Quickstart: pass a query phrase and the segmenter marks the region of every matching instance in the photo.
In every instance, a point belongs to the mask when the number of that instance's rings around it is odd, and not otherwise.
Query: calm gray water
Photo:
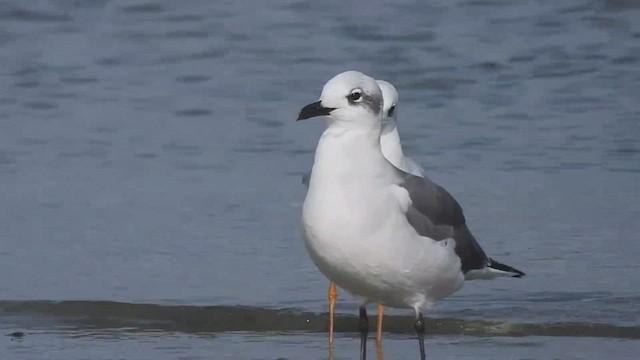
[[[24,338],[0,337],[0,359],[303,359],[357,359],[356,304],[340,291],[337,344],[331,355],[326,344],[326,281],[309,260],[297,228],[304,193],[300,175],[309,170],[323,121],[294,123],[299,108],[318,98],[323,83],[339,72],[354,69],[394,83],[400,92],[399,125],[406,152],[427,168],[431,178],[445,186],[463,205],[470,226],[487,252],[529,274],[526,279],[471,283],[436,307],[430,315],[427,348],[430,359],[635,359],[640,351],[640,61],[640,3],[631,0],[587,1],[481,1],[377,2],[308,1],[232,2],[209,1],[1,1],[0,5],[0,274],[0,332],[25,332]],[[409,311],[389,309],[383,353],[387,359],[414,359],[419,355]]]

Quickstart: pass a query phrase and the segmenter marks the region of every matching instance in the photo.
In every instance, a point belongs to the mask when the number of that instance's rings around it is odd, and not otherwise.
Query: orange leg
[[[384,360],[383,349],[382,351],[382,346],[381,342],[376,342],[376,346],[377,360]]]
[[[335,284],[331,281],[330,283],[328,294],[329,302],[329,344],[332,345],[334,338],[333,332],[334,328],[334,316],[335,304],[337,296],[337,292]]]
[[[376,340],[378,344],[381,344],[382,338],[382,326],[384,311],[384,306],[380,304],[378,306],[378,314],[377,329],[377,333]]]

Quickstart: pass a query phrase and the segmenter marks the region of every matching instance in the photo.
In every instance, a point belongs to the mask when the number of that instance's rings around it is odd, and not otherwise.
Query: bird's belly
[[[387,211],[383,208],[370,207],[366,215],[351,212],[348,208],[332,206],[333,211],[322,210],[317,212],[312,208],[306,208],[303,213],[304,236],[307,249],[313,261],[323,274],[342,288],[357,296],[372,302],[376,302],[395,307],[408,307],[430,305],[458,290],[462,284],[463,276],[460,270],[459,260],[455,254],[453,241],[436,241],[419,236],[406,224],[401,224],[405,219],[398,217],[399,211]]]

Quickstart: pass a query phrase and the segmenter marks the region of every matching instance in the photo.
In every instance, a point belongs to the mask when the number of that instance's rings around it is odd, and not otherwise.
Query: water
[[[326,281],[310,262],[298,233],[298,220],[304,193],[300,178],[309,169],[323,122],[294,123],[298,109],[317,98],[326,79],[351,68],[394,83],[400,92],[399,125],[406,152],[427,168],[430,177],[445,186],[464,206],[469,225],[489,254],[528,273],[525,279],[470,283],[429,313],[427,350],[431,359],[635,359],[640,348],[640,283],[638,262],[640,233],[640,4],[633,1],[448,1],[351,4],[335,1],[212,2],[208,1],[69,1],[3,1],[0,11],[0,274],[0,332],[25,332],[23,338],[0,337],[0,355],[13,359],[326,359]],[[382,355],[390,359],[416,359],[419,350],[411,330],[411,312],[389,309]],[[340,291],[335,359],[357,359],[356,304]]]

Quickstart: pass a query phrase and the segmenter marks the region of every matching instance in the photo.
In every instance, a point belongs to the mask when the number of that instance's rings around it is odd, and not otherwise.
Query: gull
[[[398,93],[395,87],[387,81],[381,80],[376,80],[383,96],[383,114],[382,129],[380,138],[381,148],[384,157],[395,167],[403,171],[419,177],[425,177],[425,170],[412,159],[405,156],[403,152],[397,127],[397,115]]]
[[[397,90],[391,83],[383,80],[376,80],[377,83],[382,93],[383,101],[383,119],[380,140],[383,156],[396,167],[408,173],[421,177],[425,177],[425,170],[412,159],[405,156],[401,146],[399,134],[397,128],[397,109],[399,97]],[[337,296],[337,290],[334,282],[330,282],[328,293],[329,305],[329,344],[332,345],[334,340],[334,322],[335,304]],[[382,339],[382,326],[384,310],[384,305],[378,305],[378,317],[376,337],[376,341],[380,343]],[[310,176],[310,172],[302,178],[303,184],[308,187]]]
[[[379,85],[374,79],[357,71],[348,71],[337,75],[324,85],[320,100],[301,108],[297,121],[325,115],[326,127],[318,143],[308,189],[302,211],[302,233],[307,250],[313,262],[326,277],[359,300],[360,359],[366,359],[366,342],[369,329],[366,304],[375,303],[393,307],[414,309],[415,315],[415,328],[419,342],[421,360],[425,359],[424,336],[424,313],[436,303],[459,290],[465,280],[525,276],[523,272],[489,258],[482,249],[468,228],[461,206],[445,189],[426,178],[414,175],[398,168],[385,158],[380,145],[383,119],[383,96]]]

